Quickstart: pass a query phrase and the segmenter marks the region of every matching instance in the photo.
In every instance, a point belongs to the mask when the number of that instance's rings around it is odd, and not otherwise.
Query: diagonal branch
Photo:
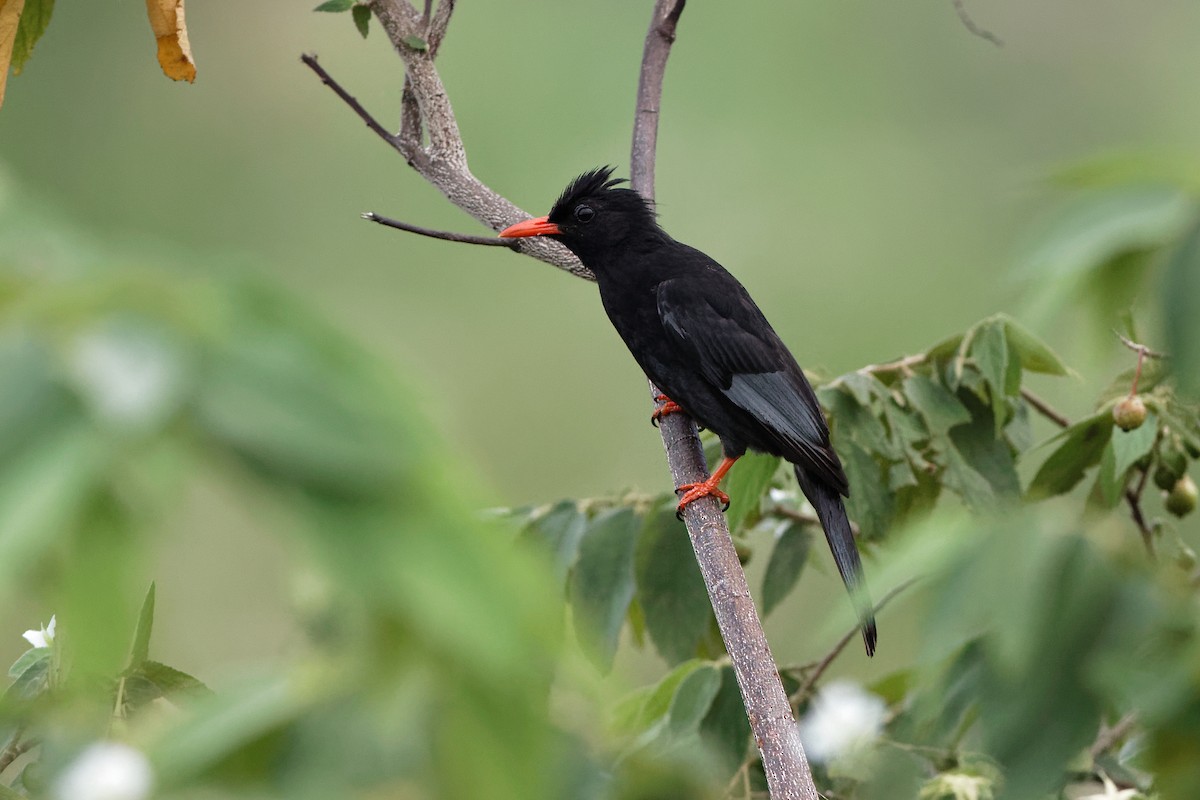
[[[432,50],[415,48],[404,40],[414,36],[423,40],[426,32],[419,12],[405,0],[372,0],[370,5],[406,67],[406,88],[402,100],[402,126],[400,135],[389,134],[311,55],[301,58],[378,136],[399,152],[418,174],[438,189],[456,206],[496,232],[532,216],[481,182],[469,171],[462,139],[446,91],[434,66]],[[595,279],[571,252],[556,242],[538,236],[519,241],[518,251],[585,279]],[[438,24],[448,24],[452,3],[442,0],[429,27],[436,32]],[[428,145],[421,144],[422,133],[428,138]],[[444,14],[444,23],[439,21],[439,14]]]

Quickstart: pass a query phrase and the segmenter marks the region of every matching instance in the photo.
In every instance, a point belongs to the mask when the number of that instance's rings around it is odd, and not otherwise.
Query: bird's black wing
[[[797,363],[743,287],[731,275],[713,270],[699,279],[676,278],[663,281],[657,288],[657,308],[664,330],[678,356],[689,364],[736,406],[749,413],[768,431],[790,461],[804,467],[823,482],[845,495],[849,486],[839,461],[830,444],[827,425],[814,393]]]

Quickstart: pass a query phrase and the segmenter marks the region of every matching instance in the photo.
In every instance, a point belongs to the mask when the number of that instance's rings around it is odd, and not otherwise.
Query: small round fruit
[[[1166,461],[1161,461],[1154,471],[1153,478],[1155,484],[1161,491],[1168,492],[1173,488],[1183,473],[1174,469]]]
[[[1175,561],[1180,568],[1189,572],[1194,569],[1197,563],[1197,555],[1195,551],[1185,544],[1181,543],[1179,552],[1176,556]]]
[[[1128,431],[1138,428],[1145,422],[1147,411],[1145,405],[1140,396],[1133,395],[1123,399],[1113,407],[1112,413],[1115,424],[1123,430]]]
[[[1168,511],[1175,516],[1182,517],[1195,510],[1197,505],[1198,493],[1196,484],[1189,475],[1184,475],[1176,484],[1166,498],[1165,506]]]

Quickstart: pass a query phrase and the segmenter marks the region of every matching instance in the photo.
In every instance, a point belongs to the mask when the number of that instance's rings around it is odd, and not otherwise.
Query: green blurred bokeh
[[[309,51],[383,120],[395,120],[403,71],[377,27],[364,44],[346,16],[309,13],[309,3],[194,3],[187,22],[200,74],[195,85],[173,84],[159,72],[143,6],[61,3],[25,74],[11,81],[0,117],[0,163],[24,193],[111,248],[173,254],[196,270],[250,269],[272,276],[385,357],[424,393],[424,411],[463,461],[473,464],[503,506],[595,495],[625,486],[659,492],[667,480],[641,377],[604,318],[592,287],[535,262],[490,250],[429,241],[369,225],[357,216],[366,209],[436,227],[479,233],[478,226],[425,184],[298,62]],[[740,276],[804,365],[835,373],[918,350],[994,311],[1020,311],[1024,289],[1007,270],[1022,235],[1056,198],[1039,180],[1051,168],[1104,150],[1183,151],[1200,139],[1200,106],[1194,102],[1200,5],[1180,0],[1145,6],[1110,0],[1062,4],[981,0],[967,4],[976,20],[1005,39],[1000,50],[966,31],[949,3],[700,4],[687,7],[666,79],[658,174],[661,221],[675,236],[707,251]],[[530,211],[542,214],[569,176],[600,163],[626,168],[634,86],[650,2],[556,3],[461,3],[439,61],[477,176]],[[289,596],[283,543],[254,531],[265,523],[215,478],[194,488],[187,510],[165,534],[156,568],[162,613],[188,622],[161,625],[164,658],[199,672],[280,652],[299,639],[282,612]],[[1066,323],[1039,331],[1082,370],[1073,333]],[[39,622],[16,609],[5,620],[0,656],[18,651],[11,632]]]

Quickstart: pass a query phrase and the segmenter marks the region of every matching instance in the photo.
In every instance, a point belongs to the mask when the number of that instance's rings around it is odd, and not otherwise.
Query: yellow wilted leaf
[[[0,105],[2,105],[16,35],[25,0],[0,0]]]
[[[175,80],[186,80],[191,83],[195,80],[196,70],[188,41],[184,13],[184,0],[146,0],[149,19],[157,41],[159,62],[165,74]]]

